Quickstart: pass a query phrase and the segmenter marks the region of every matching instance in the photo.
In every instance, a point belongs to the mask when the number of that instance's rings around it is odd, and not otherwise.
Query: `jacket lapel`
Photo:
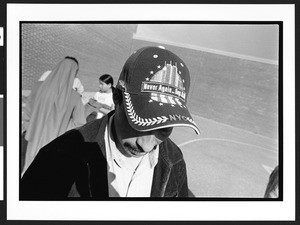
[[[165,195],[166,188],[170,177],[171,171],[171,165],[170,165],[166,162],[162,156],[163,154],[164,149],[161,147],[159,151],[159,156],[157,164],[155,167],[154,172],[152,185],[151,192],[151,197],[164,197]]]
[[[108,199],[107,170],[106,154],[104,136],[106,126],[108,122],[109,117],[113,114],[111,111],[110,113],[102,118],[102,119],[88,125],[81,131],[85,137],[85,148],[91,149],[89,156],[87,160],[88,178],[88,182],[89,187],[88,188],[90,192],[90,197],[96,199]]]

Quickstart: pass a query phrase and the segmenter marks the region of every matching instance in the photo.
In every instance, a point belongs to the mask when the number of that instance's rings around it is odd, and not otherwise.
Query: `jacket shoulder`
[[[41,152],[57,152],[54,154],[59,154],[68,155],[75,159],[75,158],[80,161],[85,161],[91,158],[91,156],[102,152],[98,150],[100,149],[102,145],[101,143],[103,138],[104,132],[105,131],[101,132],[102,126],[103,128],[101,121],[96,120],[82,126],[83,127],[73,129],[66,132],[62,135],[58,137],[48,144],[41,149]]]
[[[104,134],[106,126],[108,123],[109,118],[114,114],[114,111],[112,111],[100,119],[96,119],[89,122],[84,125],[78,129],[84,139],[85,142],[103,142],[104,140]],[[99,143],[100,145],[102,144],[100,143]]]
[[[105,128],[105,126],[103,126],[105,123],[104,118],[95,120],[92,121],[87,123],[78,129],[79,132],[82,136],[85,141],[90,142],[96,140],[98,135],[103,134],[104,134]]]
[[[162,157],[167,163],[172,165],[176,164],[181,161],[183,160],[183,154],[180,148],[169,138],[162,143],[160,150],[160,153]]]

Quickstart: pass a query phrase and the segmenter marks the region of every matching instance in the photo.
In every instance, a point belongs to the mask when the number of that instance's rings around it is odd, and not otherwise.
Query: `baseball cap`
[[[197,134],[201,133],[189,112],[186,105],[190,86],[190,78],[189,71],[185,63],[176,55],[170,51],[163,48],[150,46],[142,48],[133,53],[126,61],[121,72],[116,88],[120,89],[122,93],[126,115],[131,127],[139,131],[149,131],[169,127],[183,126],[193,128]]]

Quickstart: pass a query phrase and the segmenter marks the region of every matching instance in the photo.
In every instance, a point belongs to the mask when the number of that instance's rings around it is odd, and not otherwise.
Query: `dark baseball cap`
[[[126,115],[130,125],[136,130],[141,131],[149,131],[169,127],[183,126],[193,128],[198,135],[200,132],[189,112],[186,105],[190,86],[190,78],[189,71],[185,63],[176,55],[170,51],[159,47],[145,47],[138,50],[131,55],[125,63],[122,70],[116,87],[122,91]]]

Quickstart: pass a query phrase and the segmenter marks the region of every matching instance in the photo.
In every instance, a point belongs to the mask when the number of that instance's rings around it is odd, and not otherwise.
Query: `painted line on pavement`
[[[268,149],[260,146],[250,144],[227,139],[211,138],[202,138],[200,139],[195,139],[188,141],[187,141],[183,143],[178,145],[178,147],[182,147],[186,145],[194,142],[203,141],[220,141],[229,142],[237,144],[246,145],[251,147],[260,148],[266,151],[267,151],[277,154],[277,152],[273,150]]]

